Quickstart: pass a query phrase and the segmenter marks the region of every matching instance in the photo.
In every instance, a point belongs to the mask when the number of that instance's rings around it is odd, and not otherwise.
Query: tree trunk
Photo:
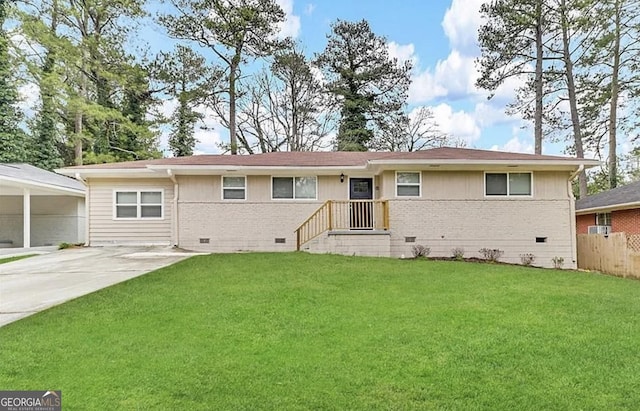
[[[570,111],[573,129],[575,150],[577,158],[584,158],[584,153],[580,121],[577,102],[576,90],[573,71],[573,64],[570,52],[569,25],[567,15],[566,0],[561,0],[561,18],[563,46],[563,58],[565,66],[565,72],[567,80],[567,86],[569,98]],[[579,197],[582,198],[587,195],[587,182],[586,171],[582,170],[579,175]]]
[[[235,56],[230,67],[229,82],[229,123],[230,145],[230,150],[232,155],[236,155],[238,147],[237,141],[236,126],[236,78],[239,61],[236,64],[236,59]]]
[[[83,164],[83,148],[82,144],[83,121],[83,117],[82,112],[79,108],[75,114],[75,123],[74,127],[75,139],[74,143],[75,165],[79,166]]]
[[[535,80],[535,103],[534,126],[535,154],[542,154],[542,127],[543,105],[543,58],[542,19],[542,0],[538,0],[536,3],[536,26],[535,33],[536,55]]]
[[[609,183],[611,188],[617,187],[617,111],[619,95],[620,49],[621,23],[621,7],[620,0],[615,1],[615,18],[614,47],[612,51],[613,55],[613,61],[611,87],[609,133],[608,145],[609,145],[608,161]]]

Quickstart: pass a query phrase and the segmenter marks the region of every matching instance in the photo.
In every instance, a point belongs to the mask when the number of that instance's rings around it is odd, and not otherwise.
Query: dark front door
[[[368,201],[373,199],[373,178],[350,178],[350,200],[352,200],[350,207],[350,215],[351,229],[373,229],[373,201]]]

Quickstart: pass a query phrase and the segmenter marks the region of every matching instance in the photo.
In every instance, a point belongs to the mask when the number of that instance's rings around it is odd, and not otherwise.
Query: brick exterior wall
[[[625,232],[629,234],[640,234],[640,208],[634,209],[611,211],[611,232]],[[576,216],[577,234],[588,234],[588,227],[591,226],[596,225],[596,213],[581,215]]]
[[[635,209],[612,211],[612,232],[625,232],[628,234],[640,234],[640,208]]]
[[[535,256],[534,266],[553,267],[551,260],[555,256],[564,258],[564,268],[577,268],[573,252],[576,240],[571,225],[574,218],[570,200],[501,199],[469,200],[396,200],[390,200],[391,256],[398,257],[402,255],[411,256],[411,247],[416,244],[422,244],[431,248],[431,256],[451,257],[453,248],[462,247],[465,251],[465,257],[480,257],[479,250],[483,248],[496,248],[505,251],[501,261],[520,264],[521,260],[520,255],[530,253]],[[405,237],[416,237],[415,243],[407,243]],[[545,242],[536,243],[536,237],[546,238]]]
[[[576,216],[576,234],[588,234],[588,227],[595,225],[596,218],[596,214],[587,214],[581,215]]]

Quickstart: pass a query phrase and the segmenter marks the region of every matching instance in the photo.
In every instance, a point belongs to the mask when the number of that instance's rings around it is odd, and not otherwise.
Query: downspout
[[[90,200],[90,191],[89,186],[87,180],[83,179],[79,173],[75,173],[75,179],[81,182],[85,187],[85,241],[84,246],[90,246],[90,220],[89,216],[90,216],[89,212],[90,206],[89,208]]]
[[[577,266],[577,247],[576,240],[577,234],[576,223],[575,202],[575,198],[573,194],[572,183],[580,174],[585,168],[584,164],[580,164],[578,168],[575,172],[570,175],[567,185],[568,191],[568,195],[570,202],[570,225],[571,231],[570,240],[570,244],[572,251],[572,255],[573,263]]]
[[[167,169],[167,174],[168,176],[174,184],[173,206],[172,209],[172,223],[173,231],[172,236],[174,245],[172,246],[177,247],[179,244],[179,231],[178,210],[179,188],[177,180],[171,169]]]

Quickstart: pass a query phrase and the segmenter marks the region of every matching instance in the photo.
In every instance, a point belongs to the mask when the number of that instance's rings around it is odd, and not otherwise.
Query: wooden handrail
[[[315,238],[327,231],[334,230],[389,230],[389,208],[387,200],[328,200],[321,206],[295,230],[296,236],[297,250],[300,250],[302,245]]]

